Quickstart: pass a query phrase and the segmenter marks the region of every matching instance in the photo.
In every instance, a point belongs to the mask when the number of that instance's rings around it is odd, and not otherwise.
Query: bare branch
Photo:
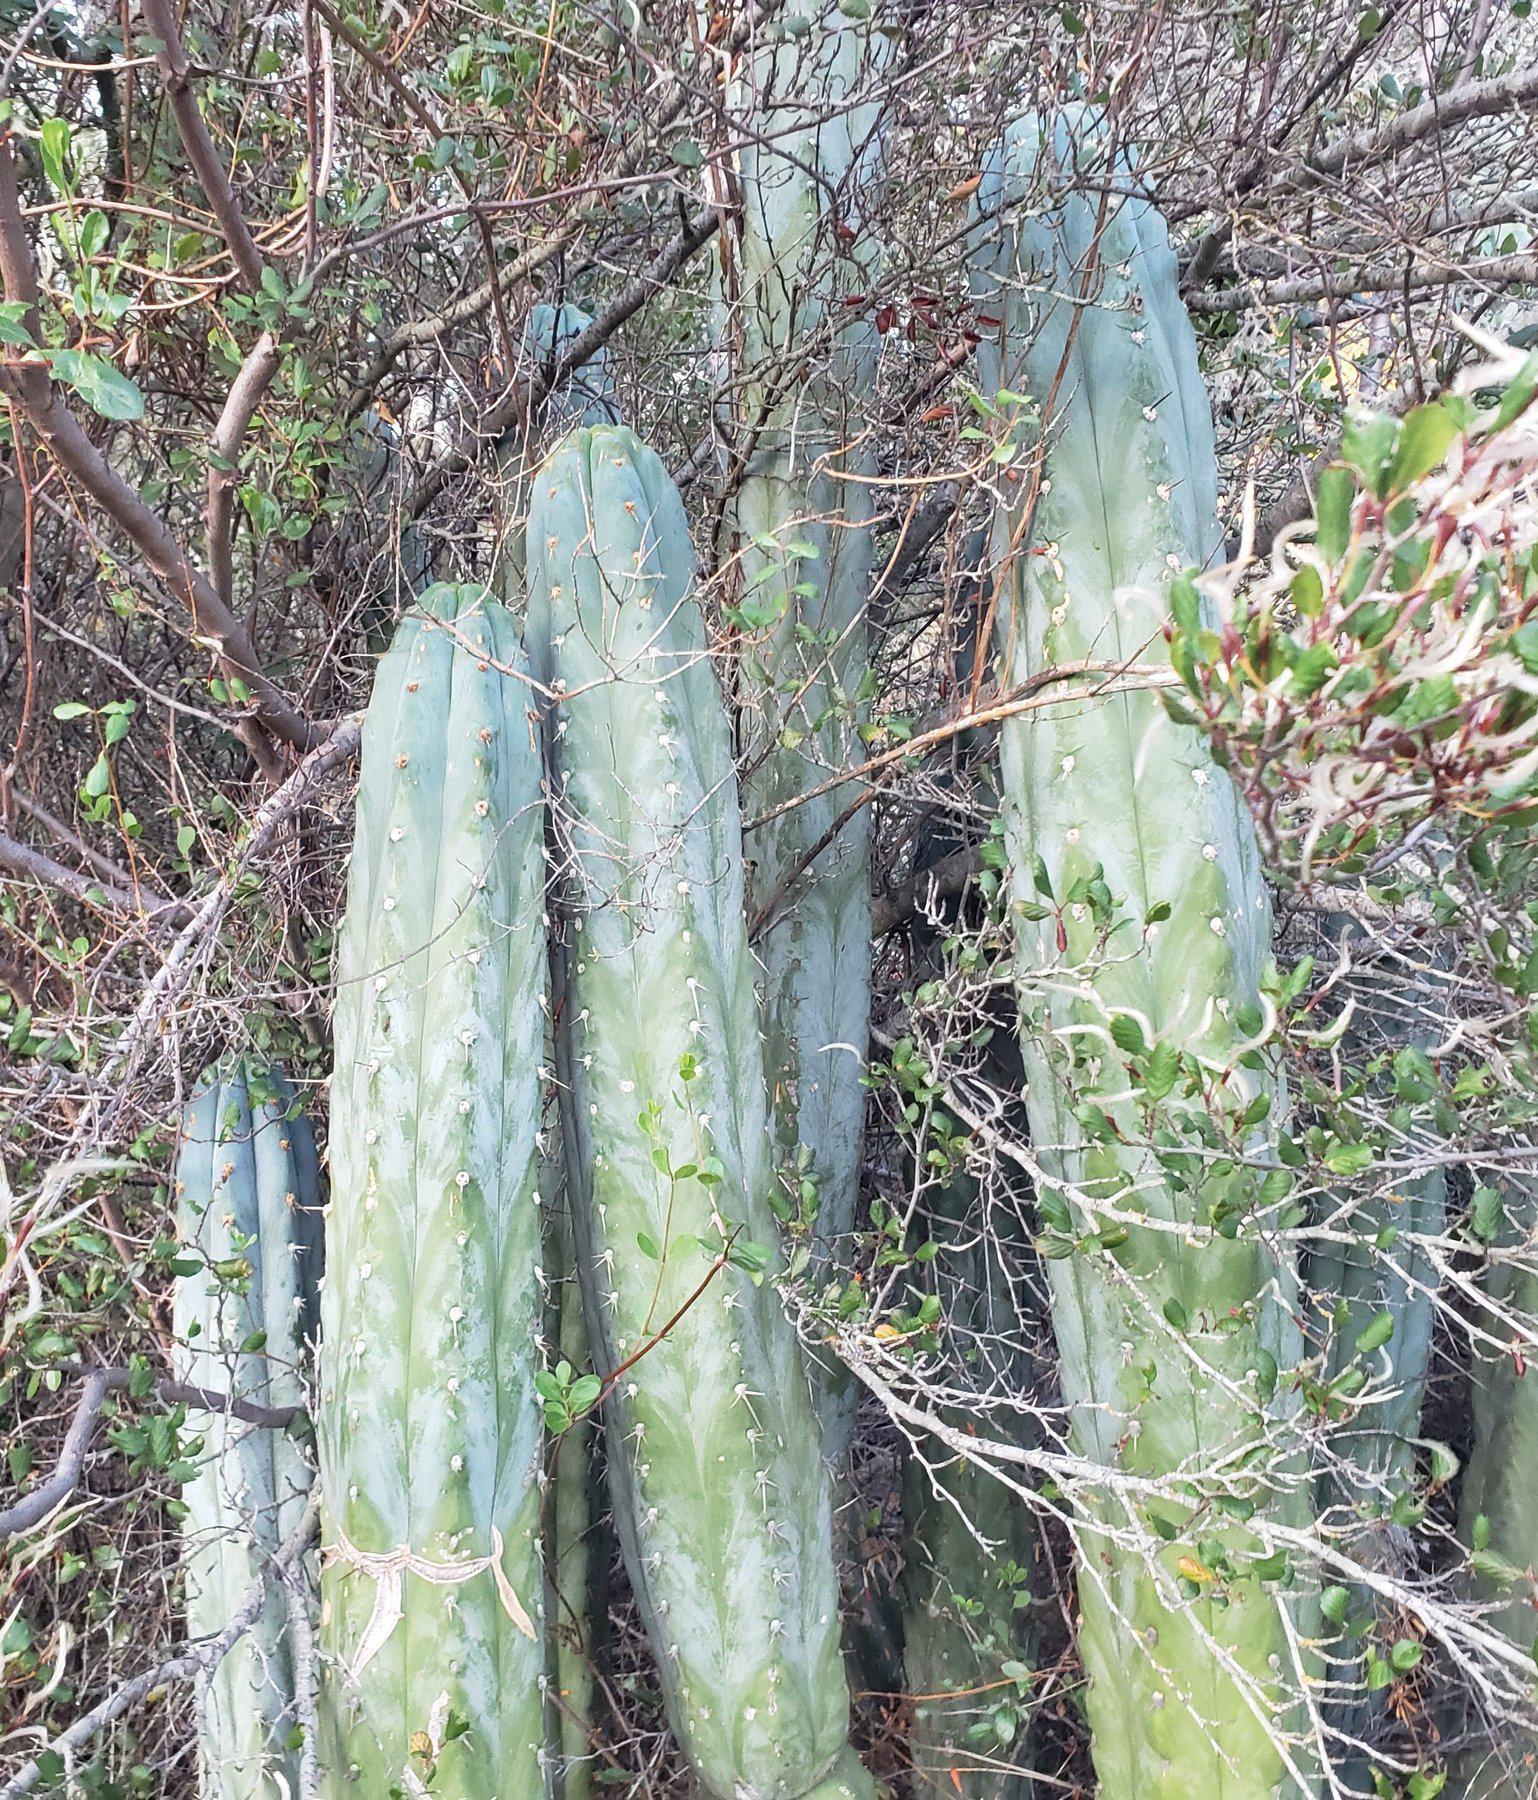
[[[271,1581],[282,1580],[308,1549],[315,1536],[319,1515],[319,1498],[312,1498],[298,1525],[278,1549],[225,1629],[212,1639],[190,1645],[184,1651],[136,1677],[86,1713],[49,1744],[47,1754],[63,1759],[84,1747],[109,1724],[138,1705],[159,1687],[211,1673],[260,1616]],[[23,1800],[45,1776],[40,1758],[25,1764],[0,1790],[0,1800]]]
[[[33,1528],[65,1502],[80,1482],[100,1411],[109,1393],[129,1391],[135,1376],[129,1369],[104,1367],[89,1370],[55,1469],[49,1477],[0,1514],[0,1544]],[[284,1430],[302,1410],[296,1406],[274,1408],[165,1377],[154,1382],[155,1393],[172,1404],[183,1403],[209,1411],[223,1412],[259,1428]]]
[[[205,125],[192,84],[191,65],[177,26],[171,0],[143,0],[144,20],[159,42],[155,56],[184,150],[223,235],[244,286],[253,294],[260,293],[264,262],[231,187],[226,171]]]

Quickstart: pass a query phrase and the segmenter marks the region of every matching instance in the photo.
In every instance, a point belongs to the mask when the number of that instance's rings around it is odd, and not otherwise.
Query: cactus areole
[[[849,1702],[841,1665],[830,1495],[798,1345],[771,1278],[781,1269],[772,1210],[767,1096],[744,908],[739,808],[726,718],[692,587],[693,555],[681,501],[658,459],[623,428],[576,430],[535,479],[529,515],[530,641],[538,672],[559,696],[547,721],[550,802],[563,895],[563,1012],[557,1042],[580,1279],[596,1365],[619,1371],[604,1402],[610,1484],[622,1547],[654,1649],[672,1726],[704,1789],[723,1800],[789,1800],[873,1791],[845,1743]]]
[[[1029,1125],[1047,1181],[1039,1193],[1064,1391],[1080,1448],[1114,1476],[1079,1517],[1079,1599],[1095,1764],[1103,1800],[1227,1800],[1312,1791],[1298,1643],[1311,1635],[1304,1599],[1266,1557],[1266,1517],[1298,1522],[1304,1476],[1290,1447],[1293,1384],[1276,1376],[1298,1363],[1292,1273],[1265,1242],[1259,1176],[1221,1151],[1263,1151],[1281,1099],[1260,1056],[1247,1056],[1271,926],[1248,816],[1197,734],[1172,720],[1149,687],[1116,681],[1114,695],[1088,687],[1003,726],[1002,756]],[[1158,661],[1173,571],[1204,562],[1216,546],[1216,475],[1210,414],[1164,224],[1108,156],[1088,118],[1069,112],[1046,141],[1031,120],[1012,129],[986,169],[977,204],[998,256],[977,278],[978,312],[1003,321],[982,352],[982,375],[1015,425],[1016,456],[994,533],[1004,687],[1063,664]],[[1033,396],[1035,416],[1009,396]]]
[[[356,834],[340,948],[330,1140],[332,1173],[319,1425],[324,1494],[323,1720],[328,1792],[373,1797],[397,1791],[507,1800],[545,1792],[538,1489],[541,1417],[533,1382],[541,1317],[537,1184],[546,973],[540,771],[512,620],[482,589],[437,585],[404,621],[377,674],[364,731]]]
[[[234,1060],[207,1073],[182,1116],[176,1166],[178,1236],[182,1261],[197,1266],[178,1276],[174,1297],[175,1369],[180,1380],[271,1408],[304,1407],[306,1347],[314,1332],[320,1257],[320,1183],[313,1134],[283,1073],[258,1061]],[[281,1432],[241,1421],[226,1413],[191,1413],[187,1425],[204,1439],[196,1474],[184,1488],[183,1559],[188,1635],[196,1641],[224,1630],[283,1541],[297,1528],[308,1501],[314,1471],[301,1423]],[[287,1586],[271,1585],[251,1630],[224,1657],[199,1699],[199,1789],[206,1800],[288,1800],[298,1789],[296,1658],[289,1608],[310,1611],[312,1571],[300,1566]]]

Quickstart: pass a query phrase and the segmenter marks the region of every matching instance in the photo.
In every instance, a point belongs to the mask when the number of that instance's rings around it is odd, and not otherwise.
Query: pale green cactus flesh
[[[306,1406],[305,1363],[315,1328],[316,1285],[320,1270],[320,1184],[313,1134],[284,1075],[271,1066],[238,1060],[209,1071],[183,1114],[176,1163],[179,1257],[198,1266],[177,1276],[173,1312],[176,1374],[188,1384],[271,1408]],[[223,1632],[262,1576],[268,1560],[302,1520],[314,1474],[302,1424],[280,1431],[218,1412],[191,1410],[186,1427],[204,1440],[196,1475],[184,1488],[183,1558],[188,1636],[195,1641]],[[296,1663],[288,1605],[310,1606],[311,1571],[301,1567],[289,1592],[272,1583],[252,1629],[232,1647],[199,1697],[199,1783],[206,1800],[287,1800],[298,1791]]]
[[[568,903],[558,1061],[585,1311],[596,1367],[619,1372],[604,1403],[609,1479],[623,1550],[656,1656],[673,1730],[706,1790],[724,1800],[799,1800],[836,1774],[853,1796],[872,1792],[845,1744],[849,1703],[841,1666],[830,1496],[797,1340],[771,1279],[779,1272],[762,1049],[744,915],[739,813],[728,728],[691,583],[693,556],[680,498],[657,458],[624,429],[577,430],[536,477],[530,511],[530,643],[539,674],[563,695],[547,722],[550,800]]]
[[[323,1480],[326,1779],[330,1794],[383,1796],[396,1787],[471,1800],[545,1792],[538,1474],[542,1421],[533,1381],[541,1311],[537,1177],[547,982],[539,762],[518,644],[509,616],[480,588],[430,588],[380,664],[365,724],[354,849],[339,954],[330,1140],[332,1184],[322,1342],[319,1433]]]
[[[1110,696],[1082,690],[1004,724],[1002,752],[1030,1132],[1047,1183],[1040,1194],[1062,1383],[1079,1449],[1114,1476],[1159,1482],[1167,1502],[1107,1482],[1080,1517],[1078,1578],[1094,1757],[1103,1800],[1224,1800],[1312,1790],[1297,1650],[1312,1630],[1302,1592],[1258,1574],[1268,1516],[1298,1522],[1304,1476],[1288,1443],[1298,1349],[1292,1272],[1256,1231],[1257,1177],[1201,1141],[1209,1114],[1261,1160],[1280,1099],[1264,1066],[1243,1066],[1271,924],[1252,834],[1235,791],[1195,733],[1173,722],[1145,686]],[[1163,221],[1146,202],[1125,198],[1130,171],[1109,166],[1081,119],[1069,115],[1044,141],[1033,121],[1014,127],[986,170],[977,205],[997,255],[976,283],[979,314],[1003,321],[981,352],[986,387],[1036,397],[1045,419],[1022,422],[992,547],[1001,586],[1000,678],[1007,689],[1062,664],[1161,662],[1171,571],[1205,561],[1217,543],[1211,419]],[[1032,511],[1031,451],[1039,429],[1046,446]],[[1214,1505],[1256,1509],[1246,1525]]]
[[[871,225],[882,174],[879,105],[861,97],[873,88],[889,43],[870,22],[826,0],[795,0],[766,32],[763,50],[743,60],[734,100],[755,118],[738,154],[742,209],[721,241],[720,266],[726,330],[736,335],[736,413],[755,433],[746,470],[723,515],[722,556],[746,627],[741,657],[746,815],[755,816],[818,785],[831,771],[860,761],[871,578],[874,452],[869,439],[877,341],[868,313],[843,301],[869,289],[877,270]],[[749,905],[763,967],[767,1067],[782,1158],[816,1189],[814,1272],[848,1243],[858,1198],[870,997],[869,814],[863,807],[839,823],[854,791],[844,788],[805,803],[750,834]],[[845,1453],[858,1390],[847,1374],[830,1366],[816,1391],[829,1454]]]

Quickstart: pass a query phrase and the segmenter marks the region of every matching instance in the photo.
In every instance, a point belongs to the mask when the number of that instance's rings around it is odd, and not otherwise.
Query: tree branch
[[[403,325],[378,349],[344,406],[344,420],[349,422],[367,407],[378,387],[401,354],[415,346],[433,342],[452,329],[476,318],[502,293],[564,254],[592,221],[596,206],[575,211],[546,241],[525,251],[485,282],[435,316]],[[675,121],[695,90],[689,80],[681,76],[673,78],[647,103],[646,120],[652,132],[638,132],[617,158],[615,175],[620,181],[638,173],[650,155],[655,133]],[[729,34],[723,48],[735,51],[745,47],[779,9],[784,0],[760,0],[759,4],[746,7]],[[708,56],[719,54],[713,46]]]
[[[719,213],[708,206],[694,213],[651,261],[629,281],[613,302],[572,342],[551,369],[528,382],[515,384],[506,397],[488,412],[471,442],[452,452],[416,486],[403,505],[402,518],[414,519],[434,500],[452,478],[472,467],[487,445],[495,442],[601,348],[626,321],[665,288],[678,269],[712,238],[719,226]]]
[[[243,284],[253,295],[260,292],[265,263],[238,204],[221,160],[207,131],[191,81],[191,65],[177,26],[171,0],[142,0],[143,18],[160,45],[154,53],[184,151],[228,247]]]
[[[1379,264],[1333,273],[1273,280],[1240,287],[1207,290],[1189,295],[1187,305],[1193,312],[1236,313],[1263,306],[1287,306],[1322,300],[1346,300],[1363,294],[1416,292],[1468,283],[1494,287],[1538,282],[1538,254],[1524,253],[1469,261],[1442,260],[1411,264]]]
[[[0,831],[0,867],[14,875],[40,882],[87,906],[105,904],[117,911],[167,924],[178,922],[187,910],[183,903],[168,897],[137,895],[104,875],[89,875],[70,868]]]
[[[214,654],[227,674],[238,679],[252,692],[255,716],[277,736],[296,747],[308,748],[317,740],[314,728],[261,670],[255,649],[246,631],[206,576],[192,563],[175,536],[94,443],[64,403],[44,363],[8,352],[0,363],[0,391],[23,414],[64,471],[74,477],[133,544],[168,590],[188,609],[194,641]],[[7,136],[0,144],[0,269],[8,299],[28,308],[35,328],[38,285],[20,206],[13,141]]]
[[[212,584],[224,603],[233,605],[234,582],[232,557],[234,498],[238,475],[237,461],[240,447],[261,400],[281,364],[281,349],[272,334],[264,331],[248,353],[230,389],[211,440],[205,507],[205,532]]]
[[[967,846],[949,853],[872,900],[871,933],[873,939],[886,935],[915,916],[930,897],[953,897],[962,892],[982,869],[980,846]]]
[[[55,1469],[49,1477],[0,1514],[0,1545],[39,1524],[65,1502],[78,1485],[102,1406],[109,1393],[128,1391],[134,1378],[130,1370],[104,1366],[89,1370]],[[155,1392],[168,1402],[192,1405],[207,1411],[224,1412],[262,1429],[285,1429],[300,1412],[299,1406],[272,1408],[166,1377],[155,1382]]]

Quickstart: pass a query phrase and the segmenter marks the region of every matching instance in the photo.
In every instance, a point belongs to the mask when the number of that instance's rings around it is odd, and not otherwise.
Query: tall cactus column
[[[1501,1600],[1492,1619],[1517,1645],[1530,1650],[1538,1636],[1534,1607],[1538,1584],[1532,1572],[1538,1568],[1538,1360],[1530,1352],[1538,1326],[1538,1275],[1532,1271],[1538,1250],[1538,1176],[1526,1172],[1506,1178],[1493,1192],[1501,1202],[1500,1259],[1492,1263],[1482,1284],[1493,1308],[1475,1317],[1492,1342],[1480,1341],[1473,1369],[1473,1433],[1461,1499],[1460,1530],[1466,1542],[1485,1555],[1482,1576],[1488,1598]],[[1460,1800],[1514,1800],[1531,1795],[1538,1772],[1538,1734],[1509,1730],[1498,1745],[1469,1753],[1452,1786]]]
[[[1304,1606],[1279,1563],[1266,1560],[1265,1524],[1304,1505],[1286,1372],[1298,1362],[1292,1272],[1265,1242],[1257,1175],[1231,1159],[1241,1145],[1262,1160],[1280,1098],[1260,1058],[1245,1058],[1271,926],[1249,820],[1197,735],[1169,719],[1155,693],[1120,682],[1114,696],[1084,686],[1003,726],[1002,749],[1029,1130],[1048,1183],[1040,1193],[1064,1393],[1080,1450],[1107,1470],[1105,1489],[1083,1503],[1077,1567],[1095,1763],[1103,1800],[1227,1800],[1312,1791],[1290,1613]],[[1125,198],[1129,170],[1109,167],[1087,120],[1070,114],[1045,141],[1032,121],[1013,129],[989,166],[977,202],[999,255],[978,280],[979,311],[1004,321],[984,360],[985,379],[1041,402],[1040,426],[1025,423],[993,546],[1001,596],[1001,679],[1008,688],[1065,663],[1159,661],[1171,571],[1204,561],[1217,542],[1211,420],[1163,222],[1147,204]],[[1038,492],[1028,473],[1038,445],[1045,449]]]
[[[338,1796],[430,1791],[467,1800],[545,1792],[538,1476],[542,1418],[533,1383],[541,1310],[537,1184],[546,985],[540,768],[512,622],[483,589],[438,586],[424,594],[381,664],[365,724],[356,834],[340,948],[330,1140],[333,1182],[323,1320],[320,1443],[325,1494],[323,1626],[331,1667],[324,1693],[328,1792]]]
[[[747,467],[726,511],[721,547],[745,627],[740,667],[746,812],[754,816],[804,792],[864,755],[858,734],[867,664],[866,612],[873,566],[870,420],[877,342],[872,324],[842,301],[868,287],[876,270],[869,216],[880,192],[880,107],[858,100],[880,70],[888,39],[831,0],[794,0],[765,27],[766,46],[745,59],[732,97],[753,128],[743,133],[737,172],[741,203],[717,253],[727,330],[733,339],[735,431],[747,437]],[[757,946],[764,965],[767,1066],[781,1152],[817,1189],[814,1243],[821,1263],[852,1230],[858,1193],[870,998],[869,817],[863,809],[839,824],[850,789],[799,805],[748,839],[750,913],[761,921]],[[846,1375],[829,1370],[817,1393],[830,1455],[845,1452],[856,1393]]]
[[[274,1409],[305,1405],[307,1348],[316,1326],[316,1284],[320,1270],[320,1181],[313,1134],[284,1075],[270,1066],[238,1059],[205,1074],[182,1119],[176,1166],[178,1236],[182,1258],[198,1266],[177,1278],[174,1300],[175,1370],[184,1382]],[[314,1466],[297,1433],[244,1422],[227,1413],[191,1414],[187,1424],[204,1438],[205,1454],[182,1494],[187,1508],[183,1529],[188,1636],[199,1640],[224,1630],[281,1544],[298,1527],[308,1502]],[[292,1737],[301,1720],[296,1685],[301,1676],[283,1591],[273,1586],[251,1631],[222,1659],[199,1703],[199,1779],[204,1800],[286,1800],[298,1790],[300,1755]],[[310,1605],[307,1571],[297,1605]]]
[[[604,1401],[610,1487],[627,1564],[654,1648],[672,1725],[705,1790],[723,1800],[776,1800],[870,1794],[869,1782],[845,1744],[849,1703],[841,1666],[830,1494],[797,1341],[771,1279],[782,1268],[771,1210],[768,1117],[752,962],[746,939],[738,801],[727,723],[691,584],[693,557],[681,501],[657,458],[624,429],[577,430],[535,479],[530,516],[530,641],[542,677],[562,696],[547,724],[552,808],[569,911],[559,1049],[568,1163],[587,1321],[597,1365],[617,1371]]]

